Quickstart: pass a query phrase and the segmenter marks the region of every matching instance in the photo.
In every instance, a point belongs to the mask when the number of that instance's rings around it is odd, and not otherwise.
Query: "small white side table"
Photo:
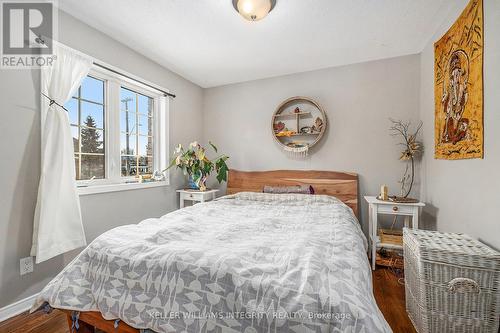
[[[185,204],[185,200],[188,200],[193,202],[204,202],[208,201],[213,200],[216,198],[216,194],[219,190],[216,189],[204,191],[187,189],[181,189],[176,191],[180,194],[180,208],[184,208]]]
[[[405,227],[410,227],[410,217],[412,217],[412,229],[418,229],[419,217],[420,209],[426,205],[422,202],[414,203],[397,203],[379,200],[374,196],[364,196],[365,199],[369,205],[369,236],[372,264],[372,269],[375,270],[376,264],[376,251],[377,247],[381,247],[397,249],[402,249],[402,246],[393,244],[381,243],[377,234],[378,226],[378,214],[394,215],[399,216],[405,216],[404,223]]]

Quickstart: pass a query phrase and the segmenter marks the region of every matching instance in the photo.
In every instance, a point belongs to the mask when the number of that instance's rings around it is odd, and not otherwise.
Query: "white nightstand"
[[[391,244],[381,243],[377,234],[378,226],[377,228],[378,214],[405,216],[404,224],[406,228],[410,226],[410,217],[412,217],[412,229],[418,229],[419,215],[420,209],[426,205],[420,202],[416,203],[397,203],[379,200],[374,196],[364,196],[365,199],[369,205],[369,239],[372,264],[372,269],[375,270],[376,262],[376,251],[377,247],[381,247],[397,249],[402,249],[402,246]]]
[[[183,208],[185,206],[184,201],[187,200],[194,202],[204,202],[208,201],[213,200],[216,198],[216,194],[219,190],[216,189],[212,190],[202,191],[198,190],[182,189],[176,191],[181,194],[180,195],[180,208]]]

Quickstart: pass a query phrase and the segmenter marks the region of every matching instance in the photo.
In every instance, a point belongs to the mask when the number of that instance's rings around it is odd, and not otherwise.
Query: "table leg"
[[[185,205],[183,196],[181,196],[180,199],[180,208],[184,208]]]
[[[414,211],[412,219],[413,219],[412,224],[412,228],[415,229],[419,229],[419,209],[417,206]]]
[[[369,244],[368,254],[370,258],[372,257],[371,252],[373,246],[372,235],[372,227],[373,229],[372,222],[373,224],[372,217],[372,205],[370,204],[368,208],[368,224],[369,222],[368,231],[368,246]]]
[[[372,213],[372,269],[375,270],[376,266],[376,257],[377,241],[376,239],[377,235],[377,231],[378,215],[376,207],[375,206],[371,208],[373,209]]]

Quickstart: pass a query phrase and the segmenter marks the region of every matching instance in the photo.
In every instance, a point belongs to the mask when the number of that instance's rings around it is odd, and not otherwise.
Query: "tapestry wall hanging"
[[[435,159],[458,159],[483,158],[483,39],[483,0],[471,0],[461,15],[444,36],[434,44],[435,68]]]

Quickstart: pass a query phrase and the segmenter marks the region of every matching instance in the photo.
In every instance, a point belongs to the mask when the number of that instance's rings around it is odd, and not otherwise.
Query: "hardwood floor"
[[[32,314],[24,313],[0,323],[0,332],[3,333],[63,333],[69,333],[68,325],[66,315],[60,311],[54,310],[49,315],[41,311]]]
[[[378,305],[383,314],[395,333],[416,333],[406,313],[405,307],[404,290],[404,286],[398,283],[398,278],[391,272],[384,268],[378,268],[373,274],[373,280],[374,294]],[[0,333],[69,333],[67,322],[66,315],[58,310],[54,310],[49,314],[39,312],[32,314],[25,313],[0,323]]]
[[[403,284],[398,283],[398,277],[391,271],[385,268],[377,268],[373,273],[373,282],[374,294],[378,305],[386,320],[391,327],[394,333],[417,333],[406,312],[405,299],[405,288]]]

